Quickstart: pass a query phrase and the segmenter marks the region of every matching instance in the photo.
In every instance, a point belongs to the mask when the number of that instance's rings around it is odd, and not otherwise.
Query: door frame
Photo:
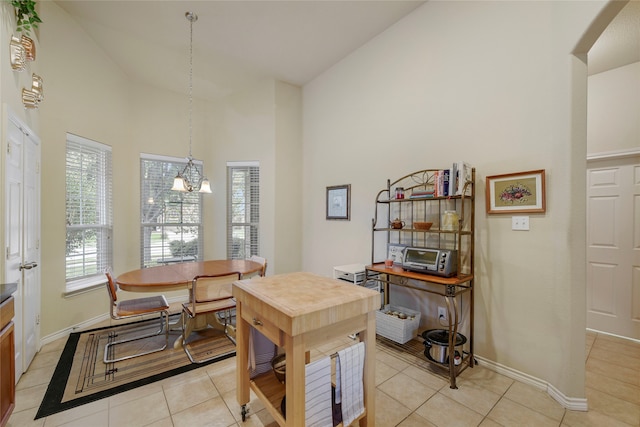
[[[640,156],[640,148],[634,148],[632,149],[611,151],[589,154],[586,159],[587,161],[586,169],[585,173],[588,174],[591,169],[596,166],[596,162],[610,160],[612,161],[623,160]],[[597,330],[587,327],[587,330],[606,334],[615,336],[619,336],[623,338],[639,341],[636,337],[631,337],[619,335],[609,331]],[[590,278],[588,264],[588,259],[585,259],[586,277],[586,283],[589,283]],[[589,242],[587,241],[586,254],[590,248],[588,246]],[[588,307],[585,307],[585,309],[588,318]],[[584,196],[588,198],[588,193]],[[587,201],[587,210],[588,208],[588,199]],[[587,193],[589,190],[587,187]]]
[[[41,215],[41,139],[5,104],[2,117],[2,154],[0,158],[4,165],[1,207],[4,217],[2,233],[3,239],[3,256],[1,261],[4,272],[2,279],[6,282],[18,282],[18,289],[15,294],[15,336],[16,382],[27,369],[34,356],[41,348],[40,331],[41,299],[41,244]],[[8,163],[10,158],[7,153],[9,141],[14,139],[9,132],[12,126],[21,133],[19,167],[19,176],[13,180],[19,180],[19,194],[18,198],[19,208],[19,230],[12,233],[10,221],[13,216],[6,211],[10,208],[8,198],[9,172]],[[33,193],[29,199],[32,229],[27,231],[26,193],[25,188],[28,180],[33,189]],[[19,238],[18,249],[19,253],[9,260],[8,238],[13,240]],[[38,267],[27,270],[14,271],[26,262],[34,262]],[[33,163],[28,167],[26,157],[33,153]],[[30,260],[25,260],[27,246],[31,247]],[[25,173],[29,169],[33,175],[30,179],[25,179]],[[27,144],[32,144],[35,150],[27,149]],[[31,241],[29,246],[25,241],[28,237]],[[29,296],[29,302],[24,298]]]

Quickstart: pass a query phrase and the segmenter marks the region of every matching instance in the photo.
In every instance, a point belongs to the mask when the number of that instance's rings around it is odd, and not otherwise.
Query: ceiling
[[[198,14],[198,21],[193,24],[194,76],[194,96],[210,99],[224,96],[266,77],[271,77],[300,86],[310,81],[421,5],[425,1],[326,1],[177,1],[57,0],[56,3],[72,16],[119,67],[133,79],[142,80],[150,84],[186,93],[188,89],[189,51],[189,22],[185,17],[186,10]]]
[[[424,1],[382,0],[339,1],[318,0],[272,1],[267,0],[249,1],[238,0],[226,1],[182,1],[55,0],[57,4],[73,17],[104,51],[130,78],[185,94],[188,90],[189,50],[189,22],[184,16],[186,11],[193,11],[200,17],[193,27],[193,56],[194,96],[207,99],[223,97],[269,76],[296,85],[304,85],[424,3]],[[640,61],[640,1],[630,1],[589,52],[589,72],[594,73]]]

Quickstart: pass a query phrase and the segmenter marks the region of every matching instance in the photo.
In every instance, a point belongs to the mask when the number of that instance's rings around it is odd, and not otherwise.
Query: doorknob
[[[20,265],[19,269],[20,271],[25,270],[29,270],[38,266],[36,262],[31,262],[21,265]]]

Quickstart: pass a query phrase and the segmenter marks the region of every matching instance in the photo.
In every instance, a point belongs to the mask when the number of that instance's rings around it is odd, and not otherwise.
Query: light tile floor
[[[425,369],[421,362],[409,363],[406,357],[396,357],[393,352],[379,349],[376,354],[376,427],[451,426],[640,426],[640,344],[600,334],[587,333],[586,386],[589,412],[567,411],[544,392],[489,370],[481,365],[468,369],[458,378],[458,390],[450,389],[447,380]],[[16,407],[8,423],[8,427],[53,426],[105,427],[152,426],[156,427],[239,426],[251,427],[276,425],[253,393],[250,405],[252,415],[243,424],[240,419],[240,409],[235,396],[235,357],[227,360],[38,420],[33,419],[66,340],[62,339],[43,347],[17,385]],[[312,351],[312,359],[323,354],[330,354],[345,343],[332,343]]]

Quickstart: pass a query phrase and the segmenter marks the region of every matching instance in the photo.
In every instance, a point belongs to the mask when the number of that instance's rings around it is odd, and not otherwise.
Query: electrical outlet
[[[512,219],[512,230],[524,231],[528,231],[530,229],[529,226],[529,216],[513,216]]]
[[[438,319],[441,320],[447,320],[447,311],[445,307],[438,307]]]

